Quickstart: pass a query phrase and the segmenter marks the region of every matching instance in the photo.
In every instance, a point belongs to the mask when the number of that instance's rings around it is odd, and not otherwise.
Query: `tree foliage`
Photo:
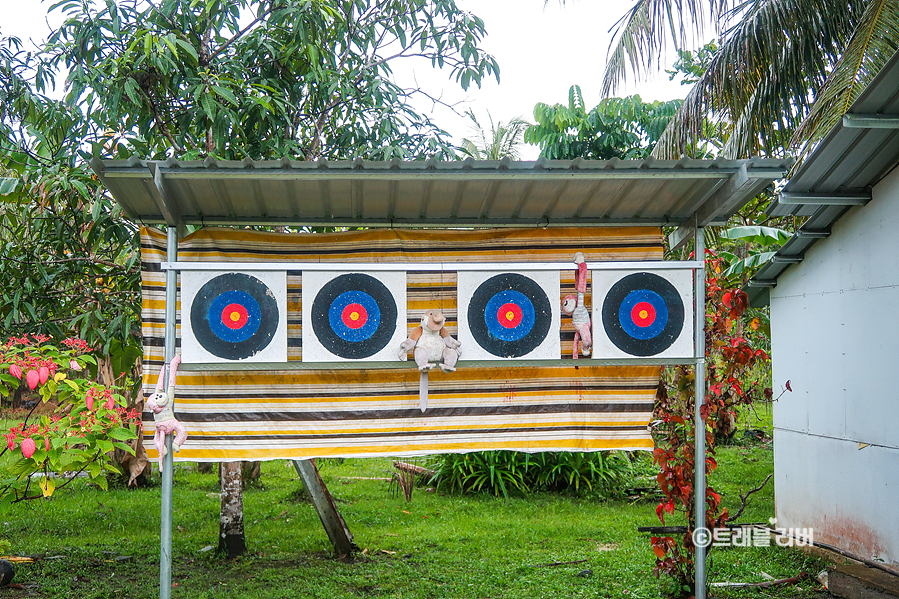
[[[899,47],[899,38],[894,34],[899,25],[899,4],[893,0],[764,0],[742,3],[729,0],[675,2],[671,0],[638,0],[619,23],[616,41],[607,64],[603,80],[603,93],[610,93],[625,80],[628,70],[641,77],[659,68],[662,51],[669,39],[679,51],[697,46],[705,33],[704,22],[713,22],[721,44],[656,147],[655,154],[661,157],[681,157],[702,138],[705,119],[717,117],[728,122],[730,130],[722,155],[729,158],[748,157],[755,154],[780,155],[793,147],[805,153],[836,124],[849,107]]]
[[[537,104],[534,109],[535,124],[529,127],[525,133],[525,141],[539,146],[543,157],[551,159],[574,159],[579,157],[596,160],[645,158],[650,154],[660,136],[681,104],[680,100],[645,102],[637,95],[621,98],[607,98],[588,111],[584,102],[580,87],[576,85],[570,88],[568,104]]]
[[[0,200],[0,277],[5,282],[0,289],[0,330],[3,334],[42,333],[62,338],[74,333],[115,359],[114,370],[116,375],[129,370],[139,355],[140,296],[139,251],[135,225],[122,220],[120,211],[98,188],[96,182],[82,170],[49,165],[38,172],[27,170],[17,179],[18,199]]]
[[[232,159],[301,156],[307,159],[363,157],[383,159],[453,154],[441,131],[410,106],[410,98],[420,90],[402,88],[391,79],[392,66],[398,59],[418,58],[447,69],[464,90],[499,71],[495,60],[477,46],[485,33],[483,21],[459,9],[453,0],[395,0],[387,3],[370,0],[165,0],[157,4],[104,1],[99,7],[79,0],[65,0],[56,5],[68,17],[46,47],[44,71],[36,79],[38,90],[44,87],[46,77],[64,66],[70,71],[68,102],[90,116],[99,129],[93,152],[124,156],[194,158],[208,155]]]

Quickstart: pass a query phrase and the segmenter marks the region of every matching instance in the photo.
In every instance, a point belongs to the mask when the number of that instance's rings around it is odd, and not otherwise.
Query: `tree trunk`
[[[247,461],[242,461],[242,481],[249,483],[249,482],[258,480],[261,475],[261,462]]]
[[[126,444],[135,450],[134,456],[120,449],[115,449],[112,454],[112,460],[120,469],[122,473],[119,477],[122,483],[131,486],[144,487],[149,484],[152,468],[143,445],[143,437],[142,422],[135,428],[138,435],[136,439],[127,441]],[[131,388],[126,388],[124,394],[128,408],[135,409],[138,414],[143,414],[144,398],[142,387],[138,386],[136,397],[132,397]],[[142,364],[138,361],[134,368],[133,376],[137,381],[141,380],[142,372]]]
[[[24,384],[21,384],[14,390],[11,406],[14,409],[20,409],[23,403],[22,398]]]
[[[109,387],[115,385],[115,376],[109,356],[104,356],[97,360],[97,372],[98,382],[102,385]]]
[[[220,534],[218,552],[225,555],[229,558],[234,558],[244,553],[246,549],[243,522],[242,484],[241,473],[241,462],[220,463],[221,495]]]

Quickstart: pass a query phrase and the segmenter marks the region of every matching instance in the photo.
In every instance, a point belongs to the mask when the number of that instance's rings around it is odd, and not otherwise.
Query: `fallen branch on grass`
[[[562,562],[554,562],[543,564],[535,565],[531,567],[537,568],[544,567],[551,567],[576,564],[583,563],[589,561],[586,559],[579,560]]]
[[[776,586],[787,586],[797,584],[802,581],[811,579],[811,577],[806,571],[802,571],[798,576],[788,578],[780,579],[757,583],[745,583],[725,582],[711,583],[709,586],[723,588],[770,588]]]
[[[728,521],[733,521],[737,519],[742,513],[745,509],[747,500],[751,494],[755,493],[761,490],[773,476],[773,473],[768,475],[764,481],[757,487],[749,491],[744,495],[740,494],[741,501],[741,505],[737,512],[728,518]]]
[[[417,475],[424,476],[428,476],[432,477],[436,475],[435,471],[416,465],[408,463],[396,461],[393,464],[396,469]]]

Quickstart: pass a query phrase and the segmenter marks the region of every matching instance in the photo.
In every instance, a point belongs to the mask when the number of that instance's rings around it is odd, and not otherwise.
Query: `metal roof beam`
[[[679,222],[667,220],[662,222],[654,218],[630,218],[610,219],[601,217],[572,219],[522,218],[433,218],[425,220],[412,218],[396,219],[383,218],[319,217],[305,217],[297,216],[275,217],[266,216],[252,217],[204,217],[200,215],[187,215],[181,218],[183,223],[207,226],[254,225],[284,226],[288,225],[307,226],[358,227],[422,228],[471,227],[477,228],[528,227],[540,227],[581,226],[585,227],[608,226],[674,226]],[[150,215],[137,215],[135,219],[144,222],[153,222],[154,217]]]
[[[899,129],[899,115],[883,114],[845,114],[842,120],[843,127],[848,128],[875,129]]]
[[[821,239],[826,238],[830,235],[830,231],[820,231],[810,230],[806,231],[801,229],[795,232],[796,236],[801,239],[805,238],[810,239]]]
[[[862,206],[867,204],[872,198],[871,191],[859,193],[803,193],[783,192],[778,197],[778,203],[784,205],[801,205]]]
[[[718,219],[720,214],[728,214],[731,208],[738,204],[742,204],[743,199],[753,188],[759,184],[759,180],[755,176],[749,177],[747,165],[745,163],[739,170],[730,176],[727,180],[696,212],[696,222],[697,226],[703,227]]]
[[[695,236],[695,227],[693,223],[685,223],[676,228],[668,237],[669,249],[672,251],[680,248]]]
[[[321,179],[338,180],[356,179],[363,180],[459,180],[461,175],[467,180],[511,180],[536,179],[564,181],[572,180],[645,179],[719,179],[725,176],[748,171],[745,164],[738,168],[715,168],[651,169],[645,168],[619,169],[519,170],[437,170],[415,169],[389,170],[359,169],[353,170],[327,169],[270,169],[264,170],[242,169],[195,169],[159,167],[169,179],[253,179],[262,176],[270,180],[317,180]],[[750,171],[753,179],[776,179],[784,176],[785,168],[753,167]],[[124,178],[146,176],[146,170],[136,169],[116,169],[115,176]]]
[[[178,236],[182,237],[186,235],[186,228],[180,214],[180,208],[177,202],[169,191],[166,183],[163,178],[162,170],[155,163],[151,162],[147,164],[153,177],[153,181],[159,196],[153,196],[153,200],[163,217],[168,226],[178,228]]]
[[[695,233],[695,226],[703,227],[720,220],[720,214],[729,214],[729,210],[736,205],[742,205],[744,199],[759,182],[754,173],[752,178],[745,163],[741,168],[732,174],[716,191],[703,201],[692,218],[680,225],[669,237],[669,246],[671,250],[677,249],[686,243]]]
[[[804,259],[800,256],[778,256],[776,255],[772,257],[771,261],[776,264],[792,264],[799,263]]]
[[[669,246],[672,250],[680,247],[693,236],[696,226],[704,227],[722,221],[722,215],[727,215],[743,204],[748,196],[756,192],[762,182],[752,170],[752,177],[746,163],[741,168],[732,174],[697,210],[694,217],[683,223],[669,237]],[[769,180],[763,180],[766,186]]]

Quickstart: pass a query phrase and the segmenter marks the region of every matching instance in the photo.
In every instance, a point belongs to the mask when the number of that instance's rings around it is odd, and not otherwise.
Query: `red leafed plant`
[[[107,483],[106,473],[118,473],[109,455],[117,448],[132,454],[135,450],[125,443],[136,438],[140,428],[140,413],[126,407],[125,398],[114,388],[106,387],[86,378],[87,365],[97,365],[90,348],[82,339],[68,338],[57,347],[47,335],[25,335],[0,342],[0,396],[5,397],[24,384],[40,396],[41,403],[53,402],[41,414],[33,418],[38,402],[22,421],[0,432],[0,513],[14,503],[52,496],[55,490],[68,484],[84,471],[89,480],[105,488]]]
[[[759,367],[770,360],[766,351],[755,347],[748,337],[755,336],[759,320],[746,317],[749,304],[747,295],[739,289],[727,289],[719,275],[722,270],[722,261],[712,252],[706,251],[706,366],[708,389],[704,403],[700,409],[707,442],[706,473],[710,474],[717,466],[715,459],[715,440],[733,434],[737,408],[760,399],[771,399],[771,389],[758,386],[755,375]],[[660,470],[657,480],[665,499],[656,508],[657,515],[664,525],[666,515],[678,511],[686,514],[690,522],[687,533],[679,540],[671,536],[652,537],[651,542],[656,555],[655,576],[666,575],[669,583],[662,589],[665,595],[672,598],[689,597],[695,594],[694,547],[691,533],[697,525],[694,520],[694,423],[695,375],[693,367],[679,366],[668,369],[658,389],[653,431],[655,440],[654,461]],[[705,498],[705,522],[700,524],[711,530],[723,527],[728,519],[728,510],[721,507],[721,496],[709,485]]]

